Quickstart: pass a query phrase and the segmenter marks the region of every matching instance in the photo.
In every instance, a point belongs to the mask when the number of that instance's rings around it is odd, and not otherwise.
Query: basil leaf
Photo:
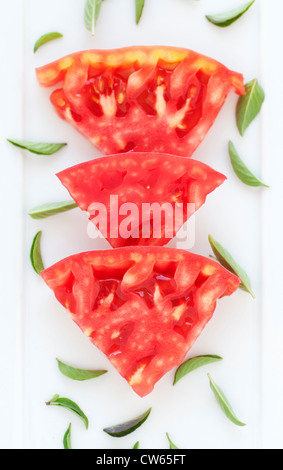
[[[136,24],[139,24],[143,11],[145,2],[145,0],[135,0],[136,8]]]
[[[84,381],[96,378],[101,376],[108,372],[109,371],[103,370],[87,370],[75,368],[68,365],[62,362],[58,359],[57,360],[58,366],[61,373],[67,377],[73,380],[82,381]]]
[[[235,424],[238,426],[246,426],[246,424],[238,420],[229,402],[223,392],[215,383],[212,379],[209,373],[208,376],[210,382],[210,386],[215,396],[217,401],[227,417]]]
[[[236,111],[236,115],[237,125],[241,136],[245,136],[244,135],[247,129],[254,119],[256,118],[260,111],[265,98],[265,93],[263,89],[259,84],[256,78],[245,85],[246,94],[240,97],[238,101]]]
[[[47,143],[42,143],[27,141],[13,140],[7,139],[11,144],[22,149],[27,150],[32,153],[39,155],[51,155],[57,152],[63,147],[67,145],[66,143],[53,144]]]
[[[103,0],[86,0],[85,9],[85,14],[84,18],[85,20],[85,24],[86,28],[92,33],[93,37],[95,33],[95,28],[96,24],[100,11]]]
[[[36,53],[39,48],[43,45],[49,42],[59,38],[61,38],[64,36],[60,33],[56,32],[51,32],[53,33],[49,33],[42,36],[37,40],[34,46],[34,53]]]
[[[241,159],[233,143],[230,140],[229,145],[229,153],[231,162],[234,170],[239,179],[245,184],[249,186],[256,187],[262,186],[265,187],[269,187],[252,174],[251,172],[244,163]]]
[[[190,359],[185,362],[179,366],[176,372],[173,385],[174,385],[181,379],[186,375],[195,370],[199,368],[208,364],[222,360],[223,359],[219,356],[213,355],[205,355],[201,356],[198,356]]]
[[[70,450],[71,448],[72,450],[71,439],[71,427],[72,425],[71,422],[64,436],[63,441],[64,449]]]
[[[172,441],[170,438],[168,433],[166,433],[166,435],[170,445],[170,449],[179,449]]]
[[[53,203],[49,203],[39,206],[38,206],[29,211],[29,216],[34,219],[42,219],[61,213],[74,209],[78,207],[76,203],[73,201],[67,201],[63,202]]]
[[[133,449],[139,449],[139,441],[137,441],[133,447]]]
[[[206,17],[210,22],[219,27],[227,27],[229,26],[240,18],[248,11],[255,1],[255,0],[251,1],[253,2],[246,3],[243,5],[232,10],[217,14],[213,15],[207,15]]]
[[[242,282],[240,287],[251,294],[254,299],[256,294],[253,293],[250,280],[246,272],[239,265],[228,251],[210,235],[209,237],[209,241],[215,255],[217,259],[223,267],[224,267],[228,270],[239,277]]]
[[[147,419],[151,412],[151,407],[149,410],[140,416],[134,419],[121,424],[103,429],[103,431],[113,437],[121,438],[133,432],[141,426]]]
[[[41,242],[42,231],[39,231],[34,238],[33,241],[30,254],[30,259],[33,267],[36,273],[39,274],[45,269],[44,266],[42,259],[41,252],[40,242]]]
[[[71,411],[81,418],[83,421],[86,427],[87,430],[88,428],[88,423],[89,425],[88,419],[86,416],[77,404],[71,400],[67,398],[62,397],[61,399],[59,395],[55,395],[50,401],[46,402],[46,405],[53,405],[62,407],[67,409]]]

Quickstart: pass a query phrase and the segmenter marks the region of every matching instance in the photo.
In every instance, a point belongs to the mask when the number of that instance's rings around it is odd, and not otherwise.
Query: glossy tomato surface
[[[90,339],[108,358],[137,394],[142,397],[150,393],[158,380],[173,368],[180,364],[214,313],[217,299],[232,294],[239,286],[241,280],[212,260],[182,250],[160,247],[128,247],[102,251],[96,251],[79,254],[68,258],[45,270],[41,274],[46,283],[54,292],[57,299],[70,313],[73,320]]]
[[[234,89],[240,95],[245,93],[242,75],[231,71],[217,61],[190,50],[171,47],[150,47],[135,47],[113,50],[92,50],[75,53],[37,69],[37,76],[40,84],[45,87],[56,87],[51,96],[51,101],[59,116],[69,122],[95,146],[107,155],[130,151],[141,152],[153,151],[190,157],[202,141],[216,118],[230,90]]]
[[[207,195],[213,191],[225,181],[226,177],[200,162],[182,157],[155,153],[138,153],[132,153],[109,156],[87,162],[65,170],[58,174],[59,179],[82,210],[90,213],[90,218],[114,248],[132,245],[165,245],[173,238],[189,217],[205,203]]]

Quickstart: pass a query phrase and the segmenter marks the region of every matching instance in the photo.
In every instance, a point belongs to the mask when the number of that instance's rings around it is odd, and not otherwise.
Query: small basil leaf
[[[145,0],[135,0],[136,8],[136,24],[139,24],[143,11],[145,3]]]
[[[227,27],[229,26],[240,18],[248,11],[255,1],[255,0],[251,1],[253,2],[246,3],[235,9],[221,13],[213,15],[207,15],[206,17],[210,22],[219,27]]]
[[[134,419],[121,424],[103,429],[103,431],[113,437],[121,438],[133,432],[141,426],[147,419],[151,412],[151,407],[149,410],[140,416]]]
[[[215,383],[212,379],[210,375],[211,374],[208,374],[209,382],[210,382],[210,386],[215,396],[217,401],[227,417],[235,424],[238,426],[246,426],[246,424],[238,420],[229,402],[223,392]]]
[[[231,162],[234,170],[239,179],[245,184],[249,186],[256,187],[262,186],[265,187],[269,187],[261,181],[256,177],[253,174],[247,167],[241,159],[233,143],[230,140],[229,145],[229,153]]]
[[[253,120],[256,118],[260,111],[265,98],[265,93],[263,89],[259,84],[256,78],[245,85],[246,94],[240,97],[238,101],[236,111],[236,115],[237,125],[241,136],[245,136],[244,135],[247,129]]]
[[[186,375],[195,370],[203,366],[222,360],[223,359],[219,356],[213,355],[205,355],[201,356],[198,356],[190,359],[185,362],[179,366],[176,372],[173,385],[174,385],[181,379]]]
[[[55,395],[50,401],[46,402],[46,405],[53,405],[62,407],[67,409],[71,411],[81,418],[83,421],[86,427],[87,430],[88,428],[88,419],[86,416],[77,404],[71,400],[67,398],[62,397],[61,399],[59,395]]]
[[[168,433],[166,433],[166,435],[170,445],[170,449],[179,449],[172,441],[170,438]]]
[[[61,38],[64,36],[60,33],[56,32],[51,32],[53,33],[49,33],[42,36],[37,40],[34,46],[34,53],[43,45],[49,42],[59,38]]]
[[[62,362],[58,359],[57,360],[58,366],[61,373],[67,377],[73,380],[82,381],[84,381],[96,378],[101,376],[108,372],[109,371],[103,370],[87,370],[75,368],[68,365]]]
[[[34,219],[39,220],[37,219],[42,219],[61,213],[74,209],[78,207],[76,203],[73,201],[64,201],[66,202],[51,203],[43,204],[45,205],[38,206],[29,211],[29,216]]]
[[[138,440],[133,447],[133,449],[139,449],[139,446],[140,444]]]
[[[103,0],[86,0],[85,9],[85,17],[84,15],[86,29],[87,28],[94,36],[95,32],[95,28],[96,24],[100,11],[102,3]]]
[[[72,425],[71,422],[64,436],[63,441],[64,449],[68,450],[72,449],[71,440],[71,427]]]
[[[27,141],[13,140],[7,139],[11,144],[22,149],[27,150],[32,153],[39,155],[51,155],[57,152],[63,147],[67,145],[66,143],[53,144],[47,143],[42,143]]]
[[[251,294],[254,299],[256,294],[253,293],[250,280],[247,274],[241,266],[239,265],[228,251],[210,235],[209,237],[209,241],[213,251],[217,259],[221,265],[231,272],[236,275],[240,278],[242,282],[240,287]]]
[[[33,241],[30,254],[30,257],[32,265],[36,273],[39,274],[45,269],[44,266],[42,259],[40,243],[41,241],[42,231],[39,231],[34,238]]]

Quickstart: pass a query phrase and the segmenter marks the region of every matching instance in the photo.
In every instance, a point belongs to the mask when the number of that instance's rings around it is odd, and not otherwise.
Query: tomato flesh
[[[85,51],[73,54],[41,68],[37,69],[38,80],[42,86],[49,87],[63,84],[62,88],[58,88],[51,94],[51,101],[59,116],[69,122],[103,152],[108,155],[133,151],[138,152],[154,151],[190,157],[201,142],[212,125],[225,101],[230,89],[234,88],[238,94],[244,94],[245,90],[242,75],[231,71],[217,61],[186,49],[167,47],[134,47],[107,51]]]
[[[107,210],[107,214],[103,216],[104,226],[108,228],[102,232],[113,248],[131,245],[164,245],[168,243],[190,216],[204,204],[207,196],[225,181],[226,177],[200,162],[194,160],[176,156],[150,152],[152,153],[143,153],[121,154],[93,160],[65,170],[58,174],[59,179],[82,210],[90,213],[90,219],[99,228],[96,216],[91,210],[95,203],[102,203]],[[160,218],[160,233],[154,232],[153,211],[145,220],[142,216],[144,204],[153,204],[158,203],[161,207],[166,203],[170,203],[174,211],[173,230],[171,235],[166,228],[166,213],[162,212]],[[131,222],[132,230],[129,229],[124,236],[119,229],[113,236],[110,229],[113,224],[111,201],[112,196],[118,197],[118,229],[128,216],[120,211],[124,203],[134,203],[139,213],[132,213]],[[149,227],[145,234],[142,230],[143,220],[148,221]],[[182,220],[177,219],[177,213],[176,208],[182,208]],[[194,203],[194,207],[186,206]]]
[[[70,313],[73,320],[90,339],[92,343],[104,353],[137,394],[143,397],[152,391],[156,383],[168,372],[180,364],[214,313],[217,299],[232,294],[239,286],[241,280],[212,260],[181,250],[159,247],[129,247],[111,250],[83,253],[70,257],[43,271],[41,275],[59,301]]]

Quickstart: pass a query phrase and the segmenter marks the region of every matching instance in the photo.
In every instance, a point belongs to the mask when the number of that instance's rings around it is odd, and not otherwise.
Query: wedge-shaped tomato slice
[[[243,76],[229,70],[217,61],[186,49],[167,47],[132,47],[115,50],[90,50],[72,54],[46,66],[37,69],[37,74],[40,84],[45,87],[52,87],[62,84],[51,94],[51,101],[60,117],[72,124],[99,149],[106,154],[113,154],[130,151],[154,151],[190,157],[202,141],[213,123],[224,103],[230,89],[234,88],[238,94],[245,94]]]
[[[72,318],[81,329],[100,350],[105,353],[117,370],[128,382],[136,393],[142,396],[149,394],[158,380],[166,373],[181,363],[213,314],[218,299],[226,295],[231,295],[239,286],[241,280],[212,260],[182,250],[160,247],[127,247],[112,250],[88,252],[70,257],[45,270],[41,274],[46,283],[54,292],[59,302],[69,311]]]
[[[207,195],[223,183],[226,177],[200,162],[182,157],[155,153],[128,153],[104,157],[69,168],[58,174],[60,180],[81,209],[90,213],[90,219],[100,230],[103,235],[114,248],[132,245],[163,245],[168,243],[193,213],[205,202]]]

